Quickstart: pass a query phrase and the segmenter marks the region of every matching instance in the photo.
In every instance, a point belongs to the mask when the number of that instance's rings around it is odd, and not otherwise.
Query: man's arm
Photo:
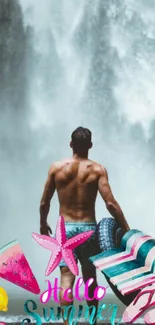
[[[53,232],[52,231],[47,222],[47,218],[49,211],[50,207],[50,203],[51,199],[52,198],[55,191],[55,184],[54,175],[55,169],[53,165],[52,165],[49,171],[47,179],[45,185],[43,193],[40,204],[40,233],[46,235],[48,235]]]
[[[123,233],[127,232],[130,228],[119,205],[115,199],[113,195],[112,191],[109,184],[107,171],[102,166],[101,168],[101,172],[98,183],[98,188],[101,195],[105,202],[107,208],[109,212],[116,220],[118,224],[119,224],[123,231]]]

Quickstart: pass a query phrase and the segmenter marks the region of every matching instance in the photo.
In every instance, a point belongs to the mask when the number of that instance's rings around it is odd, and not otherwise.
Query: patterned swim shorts
[[[86,231],[93,230],[94,232],[90,238],[85,242],[76,248],[73,252],[75,259],[78,264],[78,260],[82,266],[82,268],[92,268],[92,264],[89,260],[89,256],[90,257],[100,252],[99,247],[97,239],[95,230],[97,225],[96,222],[65,222],[66,233],[67,239],[68,239],[81,233]],[[66,266],[66,262],[62,259],[59,264],[60,267]]]

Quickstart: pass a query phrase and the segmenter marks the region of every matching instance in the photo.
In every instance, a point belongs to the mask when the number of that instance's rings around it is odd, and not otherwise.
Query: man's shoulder
[[[107,171],[106,168],[101,164],[98,163],[94,161],[91,161],[93,166],[94,171],[96,171],[99,175],[105,173],[106,175]]]
[[[71,161],[71,159],[62,159],[64,160],[57,161],[53,163],[52,164],[50,167],[50,171],[53,172],[55,172],[60,169],[67,164],[69,164]]]

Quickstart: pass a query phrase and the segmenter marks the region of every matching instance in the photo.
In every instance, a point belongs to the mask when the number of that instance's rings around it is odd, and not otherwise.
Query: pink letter
[[[89,295],[89,289],[88,289],[90,285],[95,281],[93,280],[95,279],[92,278],[88,279],[85,285],[85,298],[89,301],[95,300],[94,299],[94,295],[93,298],[90,298]]]
[[[73,291],[69,288],[65,290],[64,294],[63,299],[69,302],[73,302],[73,299],[70,299],[68,296],[68,294],[72,292]]]
[[[79,278],[77,281],[75,288],[75,298],[80,301],[81,301],[85,298],[83,296],[82,300],[79,295],[79,290],[80,286],[84,283],[83,278]]]
[[[60,301],[57,296],[57,290],[64,290],[62,289],[64,288],[58,287],[58,278],[55,278],[54,286],[53,290],[54,288],[54,301],[60,303]]]
[[[104,297],[106,293],[106,288],[101,286],[100,286],[96,287],[96,288],[94,292],[95,299],[100,300],[102,300]]]
[[[51,297],[52,289],[51,284],[49,280],[44,281],[47,282],[48,282],[48,289],[41,294],[40,298],[40,302],[44,304],[48,302],[49,301]]]
[[[54,286],[53,289],[49,280],[45,281],[48,283],[48,289],[41,294],[40,299],[41,303],[45,304],[46,303],[50,300],[52,293],[53,290],[54,292],[54,301],[60,303],[60,301],[58,299],[57,294],[57,290],[63,290],[63,288],[59,287],[58,286],[58,280],[59,279],[55,278]]]

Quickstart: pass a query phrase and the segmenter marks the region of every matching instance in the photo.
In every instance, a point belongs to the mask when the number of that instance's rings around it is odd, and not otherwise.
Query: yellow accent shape
[[[8,297],[7,293],[4,288],[0,287],[0,311],[6,312],[7,310],[8,312]]]

